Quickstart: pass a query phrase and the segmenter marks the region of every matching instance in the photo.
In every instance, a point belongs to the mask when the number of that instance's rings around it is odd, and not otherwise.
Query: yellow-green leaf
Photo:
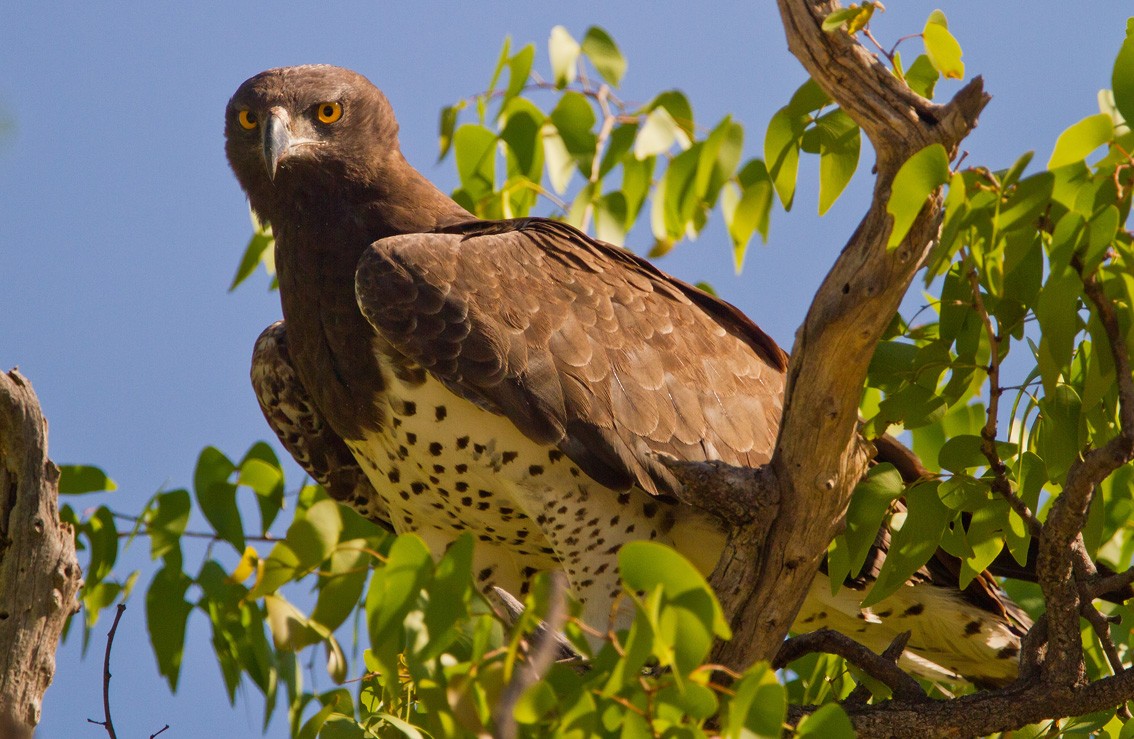
[[[920,212],[930,194],[949,180],[949,158],[941,144],[933,144],[918,152],[903,164],[894,178],[891,195],[886,209],[894,217],[894,223],[888,244],[889,249],[896,248],[906,236],[915,219]]]
[[[587,30],[581,45],[581,50],[589,59],[601,76],[613,86],[618,87],[627,67],[627,63],[611,36],[603,28],[596,26],[592,26]]]
[[[1114,127],[1113,120],[1109,115],[1100,113],[1083,119],[1069,127],[1061,133],[1057,140],[1052,154],[1047,166],[1050,171],[1066,165],[1081,162],[1098,147],[1113,140],[1114,136]]]
[[[965,68],[962,59],[962,50],[958,41],[948,30],[944,20],[944,15],[939,11],[934,11],[927,22],[923,30],[923,39],[927,55],[934,68],[947,78],[958,79],[963,78]]]

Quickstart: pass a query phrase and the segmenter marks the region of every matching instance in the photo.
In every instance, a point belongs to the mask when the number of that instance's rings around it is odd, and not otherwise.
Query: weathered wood
[[[47,426],[31,384],[16,370],[0,374],[0,736],[14,738],[31,737],[40,718],[42,698],[54,675],[56,650],[66,619],[79,608],[76,595],[83,581],[75,550],[72,527],[58,520],[58,468],[47,458]]]
[[[822,284],[797,335],[789,366],[783,418],[774,458],[757,481],[764,506],[751,523],[735,527],[724,556],[710,580],[731,620],[735,639],[717,646],[715,660],[738,669],[775,655],[795,617],[829,543],[842,520],[853,488],[867,468],[868,454],[858,434],[858,401],[872,353],[938,233],[942,208],[939,197],[931,197],[898,249],[886,249],[893,221],[886,209],[893,179],[902,164],[926,146],[939,142],[952,154],[972,128],[988,99],[977,77],[945,105],[937,105],[918,96],[845,32],[824,33],[820,22],[836,6],[811,0],[778,0],[789,46],[818,84],[857,122],[870,139],[877,156],[875,190],[870,208]]]

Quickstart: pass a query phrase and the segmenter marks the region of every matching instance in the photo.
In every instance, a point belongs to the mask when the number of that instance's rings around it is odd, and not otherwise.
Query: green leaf
[[[296,651],[320,641],[320,636],[310,626],[307,619],[300,610],[277,593],[264,596],[264,602],[268,623],[276,649]]]
[[[937,492],[938,481],[930,481],[915,485],[906,496],[907,512],[900,528],[892,534],[890,549],[875,583],[862,603],[862,607],[872,606],[898,590],[922,566],[933,556],[947,524],[953,515],[942,502]]]
[[[369,572],[369,555],[364,551],[368,545],[365,540],[352,540],[341,543],[330,556],[329,565],[320,578],[318,597],[310,619],[320,624],[330,631],[337,629],[355,608],[363,591]]]
[[[738,197],[731,185],[722,190],[722,209],[733,247],[734,267],[739,274],[742,267],[748,244],[754,232],[759,232],[763,240],[767,241],[770,224],[770,216],[774,187],[762,160],[752,159],[738,172],[738,180],[744,190]]]
[[[928,56],[923,54],[918,56],[905,73],[905,80],[910,89],[925,98],[932,100],[934,95],[935,86],[941,75],[934,67]]]
[[[324,499],[311,506],[302,518],[296,518],[288,529],[285,541],[299,559],[300,567],[314,567],[323,562],[330,554],[337,541],[342,528],[342,520],[337,502],[330,499]]]
[[[633,151],[636,158],[641,159],[666,153],[678,139],[681,129],[668,110],[663,107],[656,107],[649,113],[644,124],[640,128],[635,139]]]
[[[968,587],[972,580],[985,570],[1002,551],[1004,544],[1004,537],[1009,509],[1007,502],[999,499],[974,511],[967,530],[967,538],[973,550],[973,555],[962,560],[958,586],[963,589]]]
[[[620,191],[613,191],[602,196],[595,204],[595,231],[598,239],[620,246],[624,244],[626,233],[627,209],[625,195]]]
[[[857,168],[860,151],[860,129],[851,118],[840,108],[822,116],[814,122],[819,135],[820,173],[819,200],[819,214],[824,215],[842,193]]]
[[[236,469],[235,465],[220,451],[211,446],[204,448],[199,456],[194,475],[194,490],[200,509],[220,537],[234,546],[239,554],[245,550],[243,525],[236,501],[237,486],[227,481]]]
[[[448,106],[443,108],[440,114],[439,129],[439,154],[438,161],[442,160],[446,157],[452,146],[453,137],[459,112],[466,107],[466,103],[462,101],[452,106]]]
[[[530,104],[524,105],[527,101],[511,101],[518,104],[509,106],[506,120],[500,132],[500,138],[505,142],[514,159],[518,172],[534,182],[539,181],[543,165],[543,152],[541,140],[541,131],[544,119],[541,113]]]
[[[625,584],[629,589],[649,592],[658,586],[662,586],[669,598],[676,599],[691,593],[698,594],[705,592],[711,596],[710,622],[713,632],[720,638],[730,638],[731,634],[719,604],[709,588],[704,578],[690,562],[675,550],[660,544],[648,541],[634,541],[623,545],[618,554],[620,573]]]
[[[60,474],[58,488],[59,494],[82,494],[94,492],[113,491],[117,489],[116,483],[108,477],[104,471],[98,467],[83,465],[59,465]]]
[[[813,736],[822,739],[855,739],[856,734],[848,716],[839,705],[832,703],[821,707],[801,720],[796,730],[796,737]]]
[[[1040,400],[1040,416],[1035,438],[1036,451],[1042,457],[1051,480],[1061,484],[1072,463],[1078,458],[1083,445],[1081,434],[1081,402],[1075,390],[1066,384],[1059,384],[1055,389]]]
[[[765,136],[764,149],[765,161],[769,163],[767,168],[781,202],[785,210],[790,210],[793,203],[798,173],[799,157],[804,124],[789,107],[783,107],[770,120]]]
[[[1069,127],[1059,135],[1047,166],[1050,171],[1067,165],[1081,162],[1097,148],[1112,141],[1114,137],[1114,126],[1112,118],[1105,114],[1097,114],[1085,118]]]
[[[151,551],[151,558],[155,560],[180,547],[180,539],[186,529],[190,515],[191,505],[189,494],[186,490],[181,489],[155,495],[156,507],[148,519],[146,528],[150,535]]]
[[[475,201],[488,196],[493,192],[495,179],[495,147],[497,139],[496,134],[484,126],[477,124],[466,124],[458,128],[454,136],[454,148],[457,168],[462,186]]]
[[[1112,73],[1112,87],[1115,106],[1119,112],[1128,124],[1134,124],[1134,35],[1128,34],[1124,41],[1116,58]]]
[[[1075,338],[1079,331],[1081,322],[1077,312],[1079,295],[1081,291],[1081,281],[1070,267],[1054,268],[1039,293],[1034,310],[1041,330],[1038,361],[1046,394],[1051,394],[1072,357]]]
[[[589,177],[593,158],[596,151],[597,139],[592,129],[596,121],[594,110],[582,94],[575,92],[565,92],[549,117],[555,126],[567,150],[579,167],[584,176]]]
[[[710,133],[704,142],[698,162],[694,183],[695,191],[707,208],[712,208],[722,187],[734,173],[740,159],[743,143],[743,127],[726,116]]]
[[[528,80],[535,53],[535,46],[529,43],[513,56],[508,63],[510,75],[508,87],[505,92],[503,101],[504,105],[513,97],[519,94],[523,89]]]
[[[549,57],[556,87],[561,89],[575,80],[577,73],[577,61],[581,48],[564,26],[558,25],[551,29],[548,45]]]
[[[894,224],[888,243],[888,249],[895,249],[906,236],[931,193],[949,181],[949,161],[943,145],[933,144],[921,150],[904,163],[895,176],[886,210],[894,217]]]
[[[163,567],[155,575],[146,596],[147,629],[160,674],[165,677],[172,691],[176,692],[183,651],[187,617],[192,610],[192,605],[185,600],[184,596],[192,580],[178,568]]]
[[[259,223],[253,214],[254,232],[249,241],[232,282],[228,289],[230,293],[251,275],[259,264],[263,262],[267,265],[272,258],[271,248],[274,247],[274,238],[270,226],[265,223]],[[269,274],[274,273],[274,268],[268,268]]]
[[[728,704],[726,717],[722,730],[723,739],[745,739],[758,738],[779,739],[784,733],[783,725],[786,717],[786,692],[773,671],[766,662],[760,662],[748,669],[732,687],[735,694]]]
[[[581,45],[581,50],[588,58],[602,77],[614,87],[618,87],[627,67],[627,63],[611,36],[603,28],[596,26],[592,26],[587,30]]]
[[[858,32],[870,21],[876,4],[868,0],[861,5],[853,4],[848,7],[835,10],[824,18],[821,29],[829,33],[842,28],[852,35]]]
[[[110,575],[117,561],[118,547],[118,533],[113,514],[106,506],[99,506],[84,525],[90,545],[90,559],[85,574],[88,586],[92,586]]]
[[[680,90],[668,90],[657,95],[645,109],[651,111],[659,107],[665,108],[677,124],[681,132],[678,136],[678,143],[683,148],[688,148],[695,136],[695,128],[693,112],[687,97]]]
[[[403,637],[400,632],[404,616],[416,602],[421,588],[432,574],[432,558],[424,542],[417,535],[403,534],[395,539],[390,549],[386,566],[374,570],[366,601],[371,647],[375,651],[396,655]]]
[[[934,68],[940,72],[944,77],[954,79],[962,79],[964,75],[964,64],[962,60],[962,50],[959,43],[948,30],[944,20],[944,15],[939,11],[935,11],[928,20],[923,30],[923,39],[927,55]]]
[[[832,591],[839,587],[847,577],[855,577],[860,573],[866,558],[877,537],[879,527],[885,518],[891,504],[905,492],[905,486],[901,476],[891,464],[880,464],[870,469],[865,479],[859,482],[854,491],[846,515],[846,528],[840,538],[846,541],[848,552],[846,571],[841,572],[829,571]]]
[[[264,442],[257,442],[251,446],[239,464],[240,473],[238,477],[238,483],[250,487],[256,494],[256,500],[261,516],[261,534],[267,533],[272,524],[284,506],[284,479],[279,460],[272,448]]]
[[[575,170],[575,164],[561,136],[550,126],[546,126],[542,134],[543,145],[549,179],[555,192],[561,195],[565,192],[571,177]]]
[[[999,224],[1000,229],[1007,230],[1018,227],[1025,228],[1034,228],[1036,219],[1049,206],[1055,179],[1051,172],[1039,172],[1020,181],[1000,209]]]

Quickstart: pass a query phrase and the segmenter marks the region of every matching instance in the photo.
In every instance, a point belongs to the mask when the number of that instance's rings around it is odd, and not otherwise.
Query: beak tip
[[[290,134],[285,116],[273,111],[266,119],[263,131],[263,157],[269,179],[273,183],[280,163],[290,147]]]

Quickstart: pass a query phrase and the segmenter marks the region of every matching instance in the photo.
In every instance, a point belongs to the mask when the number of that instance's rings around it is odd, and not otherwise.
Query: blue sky
[[[721,3],[709,10],[686,3],[424,2],[268,3],[6,3],[0,18],[0,116],[15,122],[0,138],[0,370],[17,365],[32,380],[49,418],[52,457],[61,463],[92,463],[104,467],[121,486],[114,495],[77,501],[135,513],[155,490],[188,485],[197,452],[209,443],[237,457],[253,442],[269,436],[246,379],[252,341],[279,313],[278,300],[259,276],[231,295],[226,290],[250,230],[244,199],[223,158],[222,133],[224,104],[240,82],[265,67],[328,61],[361,71],[386,91],[399,116],[406,157],[446,190],[455,185],[452,162],[436,163],[439,108],[484,89],[504,36],[538,45],[537,67],[546,72],[546,40],[552,25],[563,24],[579,39],[591,23],[607,28],[630,61],[621,96],[643,102],[662,89],[681,88],[691,98],[698,125],[708,128],[729,112],[746,127],[745,157],[760,153],[765,123],[805,77],[786,47],[773,2]],[[968,74],[983,74],[994,99],[968,143],[968,163],[1004,167],[1029,148],[1044,162],[1059,131],[1096,110],[1096,92],[1107,85],[1128,12],[1118,3],[979,3],[939,1],[965,51]],[[769,245],[754,244],[742,276],[734,277],[726,238],[717,227],[663,259],[660,266],[689,280],[708,280],[788,348],[812,294],[868,199],[870,154],[864,150],[859,175],[826,218],[816,218],[815,162],[806,160],[794,211],[774,214]],[[147,736],[169,722],[168,737],[258,735],[261,700],[253,691],[229,710],[201,616],[193,616],[180,692],[172,697],[156,674],[145,631],[141,583],[119,632],[114,654],[114,715],[121,736]],[[80,661],[77,638],[60,650],[55,684],[46,695],[41,737],[98,736],[85,719],[101,717],[101,627],[87,660]],[[873,27],[883,41],[918,31],[935,3],[895,0]],[[142,542],[127,559],[131,566],[146,567],[148,546]],[[639,232],[629,243],[645,246],[649,234]],[[286,732],[279,719],[270,734]],[[915,39],[906,55],[921,51]]]

